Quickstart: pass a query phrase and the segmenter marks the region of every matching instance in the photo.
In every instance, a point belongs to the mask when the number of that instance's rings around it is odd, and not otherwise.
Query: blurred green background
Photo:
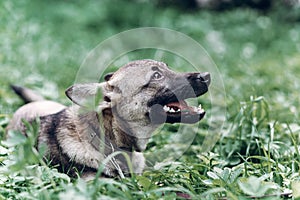
[[[87,54],[101,42],[119,32],[138,27],[164,27],[181,32],[191,37],[202,45],[217,65],[225,84],[227,117],[222,136],[213,150],[204,155],[200,150],[203,134],[198,132],[191,147],[173,168],[163,168],[165,173],[147,173],[136,180],[125,180],[123,189],[116,187],[125,193],[125,199],[131,197],[148,198],[168,197],[168,188],[165,193],[156,192],[154,196],[143,193],[134,193],[134,191],[145,192],[153,188],[182,186],[194,195],[204,193],[210,195],[238,197],[242,195],[266,195],[293,189],[292,185],[299,180],[300,164],[299,150],[300,136],[299,110],[300,104],[300,6],[297,0],[233,0],[229,1],[203,0],[194,1],[166,0],[93,0],[89,1],[81,0],[49,1],[27,0],[14,1],[2,0],[0,6],[0,134],[2,139],[5,127],[12,114],[23,102],[8,88],[11,83],[26,86],[36,90],[47,98],[69,104],[63,92],[68,87],[73,84],[77,71]],[[6,185],[11,178],[6,178],[0,184],[0,197],[22,198],[16,193],[9,194],[11,190],[27,192],[29,196],[38,190],[28,188],[33,187],[34,183],[12,183],[18,186],[18,190],[13,190],[14,186]],[[167,143],[176,126],[166,130],[167,134],[155,135],[148,148],[147,152],[154,152]],[[76,185],[61,186],[48,193],[40,193],[55,199],[60,191],[66,191],[59,197],[68,196],[68,191],[78,193]],[[116,190],[110,190],[114,182],[110,188],[96,192],[113,197],[120,195]],[[0,151],[0,165],[8,155]],[[201,130],[205,130],[210,125],[205,121],[201,125]],[[246,190],[252,185],[258,185],[257,190]],[[84,185],[89,189],[84,195],[88,196],[93,187]],[[176,198],[175,193],[171,193],[170,199]],[[140,56],[153,55],[146,52]],[[167,63],[176,66],[176,61]],[[255,180],[252,176],[263,177]],[[135,59],[141,59],[138,53]],[[84,183],[79,182],[80,187]],[[259,187],[262,191],[258,192]]]

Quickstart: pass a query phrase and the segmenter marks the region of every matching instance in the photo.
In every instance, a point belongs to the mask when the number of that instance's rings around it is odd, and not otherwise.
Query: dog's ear
[[[65,92],[66,96],[73,102],[78,105],[85,107],[89,107],[94,105],[92,104],[95,104],[97,99],[102,99],[101,83],[88,83],[86,84],[76,84],[68,88]]]
[[[111,77],[112,77],[114,73],[112,72],[110,73],[109,73],[104,76],[104,80],[107,81],[109,81]]]

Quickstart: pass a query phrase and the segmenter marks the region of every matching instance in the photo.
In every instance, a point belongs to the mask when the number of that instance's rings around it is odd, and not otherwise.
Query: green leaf
[[[5,146],[9,147],[13,147],[18,145],[23,144],[26,142],[26,138],[23,134],[18,131],[8,131],[8,139],[5,141],[0,142]]]
[[[293,193],[293,197],[296,199],[300,199],[300,181],[293,181],[291,184],[292,191]]]
[[[239,179],[238,184],[240,188],[245,194],[255,197],[260,197],[266,194],[270,190],[277,190],[278,188],[276,184],[263,181],[261,180],[263,179],[253,176],[248,177],[250,178],[243,178]]]
[[[136,178],[138,183],[142,188],[144,191],[150,190],[148,189],[150,188],[152,184],[150,180],[147,178],[143,176],[137,176]]]

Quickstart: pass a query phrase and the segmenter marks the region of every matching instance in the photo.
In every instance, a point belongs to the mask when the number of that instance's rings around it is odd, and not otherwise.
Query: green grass
[[[205,11],[181,11],[174,8],[157,8],[147,1],[130,2],[122,1],[53,1],[49,2],[39,1],[11,1],[5,0],[0,2],[0,71],[0,137],[2,141],[0,147],[0,199],[160,199],[177,199],[190,197],[196,199],[246,199],[253,198],[272,199],[291,198],[292,192],[295,199],[300,197],[300,157],[299,153],[300,135],[299,111],[300,71],[300,38],[299,9],[274,9],[267,13],[241,8],[223,12]],[[5,129],[14,111],[23,103],[9,90],[9,84],[13,83],[33,88],[48,98],[68,104],[68,99],[64,95],[64,90],[73,83],[77,70],[89,51],[106,38],[124,30],[145,26],[155,26],[173,29],[187,34],[204,46],[215,62],[222,75],[226,91],[226,121],[222,130],[220,139],[211,151],[203,153],[201,149],[204,133],[209,125],[208,119],[201,122],[194,141],[184,155],[177,159],[175,163],[166,163],[157,170],[146,170],[143,175],[120,179],[99,179],[86,183],[80,179],[72,179],[47,166],[33,147],[36,130],[31,125],[30,138],[25,138],[15,133],[10,140],[5,141]],[[154,135],[145,154],[164,150],[178,126],[165,127],[159,134]],[[138,60],[142,56],[152,55],[153,51],[131,56]],[[176,67],[176,61],[167,63]]]

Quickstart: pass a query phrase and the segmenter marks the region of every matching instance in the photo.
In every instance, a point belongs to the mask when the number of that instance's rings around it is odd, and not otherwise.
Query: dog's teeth
[[[167,112],[171,109],[169,107],[165,105],[163,108],[165,112]]]
[[[202,114],[206,111],[203,109],[202,110],[202,105],[200,103],[196,111],[198,114]]]
[[[168,108],[165,104],[163,108],[165,110],[163,111],[168,111]]]
[[[199,109],[198,107],[197,112],[198,114],[202,114],[206,111],[205,110],[201,108]]]
[[[182,111],[179,109],[181,108],[173,108],[166,105],[164,107],[163,105],[163,109],[165,112],[174,113]]]

